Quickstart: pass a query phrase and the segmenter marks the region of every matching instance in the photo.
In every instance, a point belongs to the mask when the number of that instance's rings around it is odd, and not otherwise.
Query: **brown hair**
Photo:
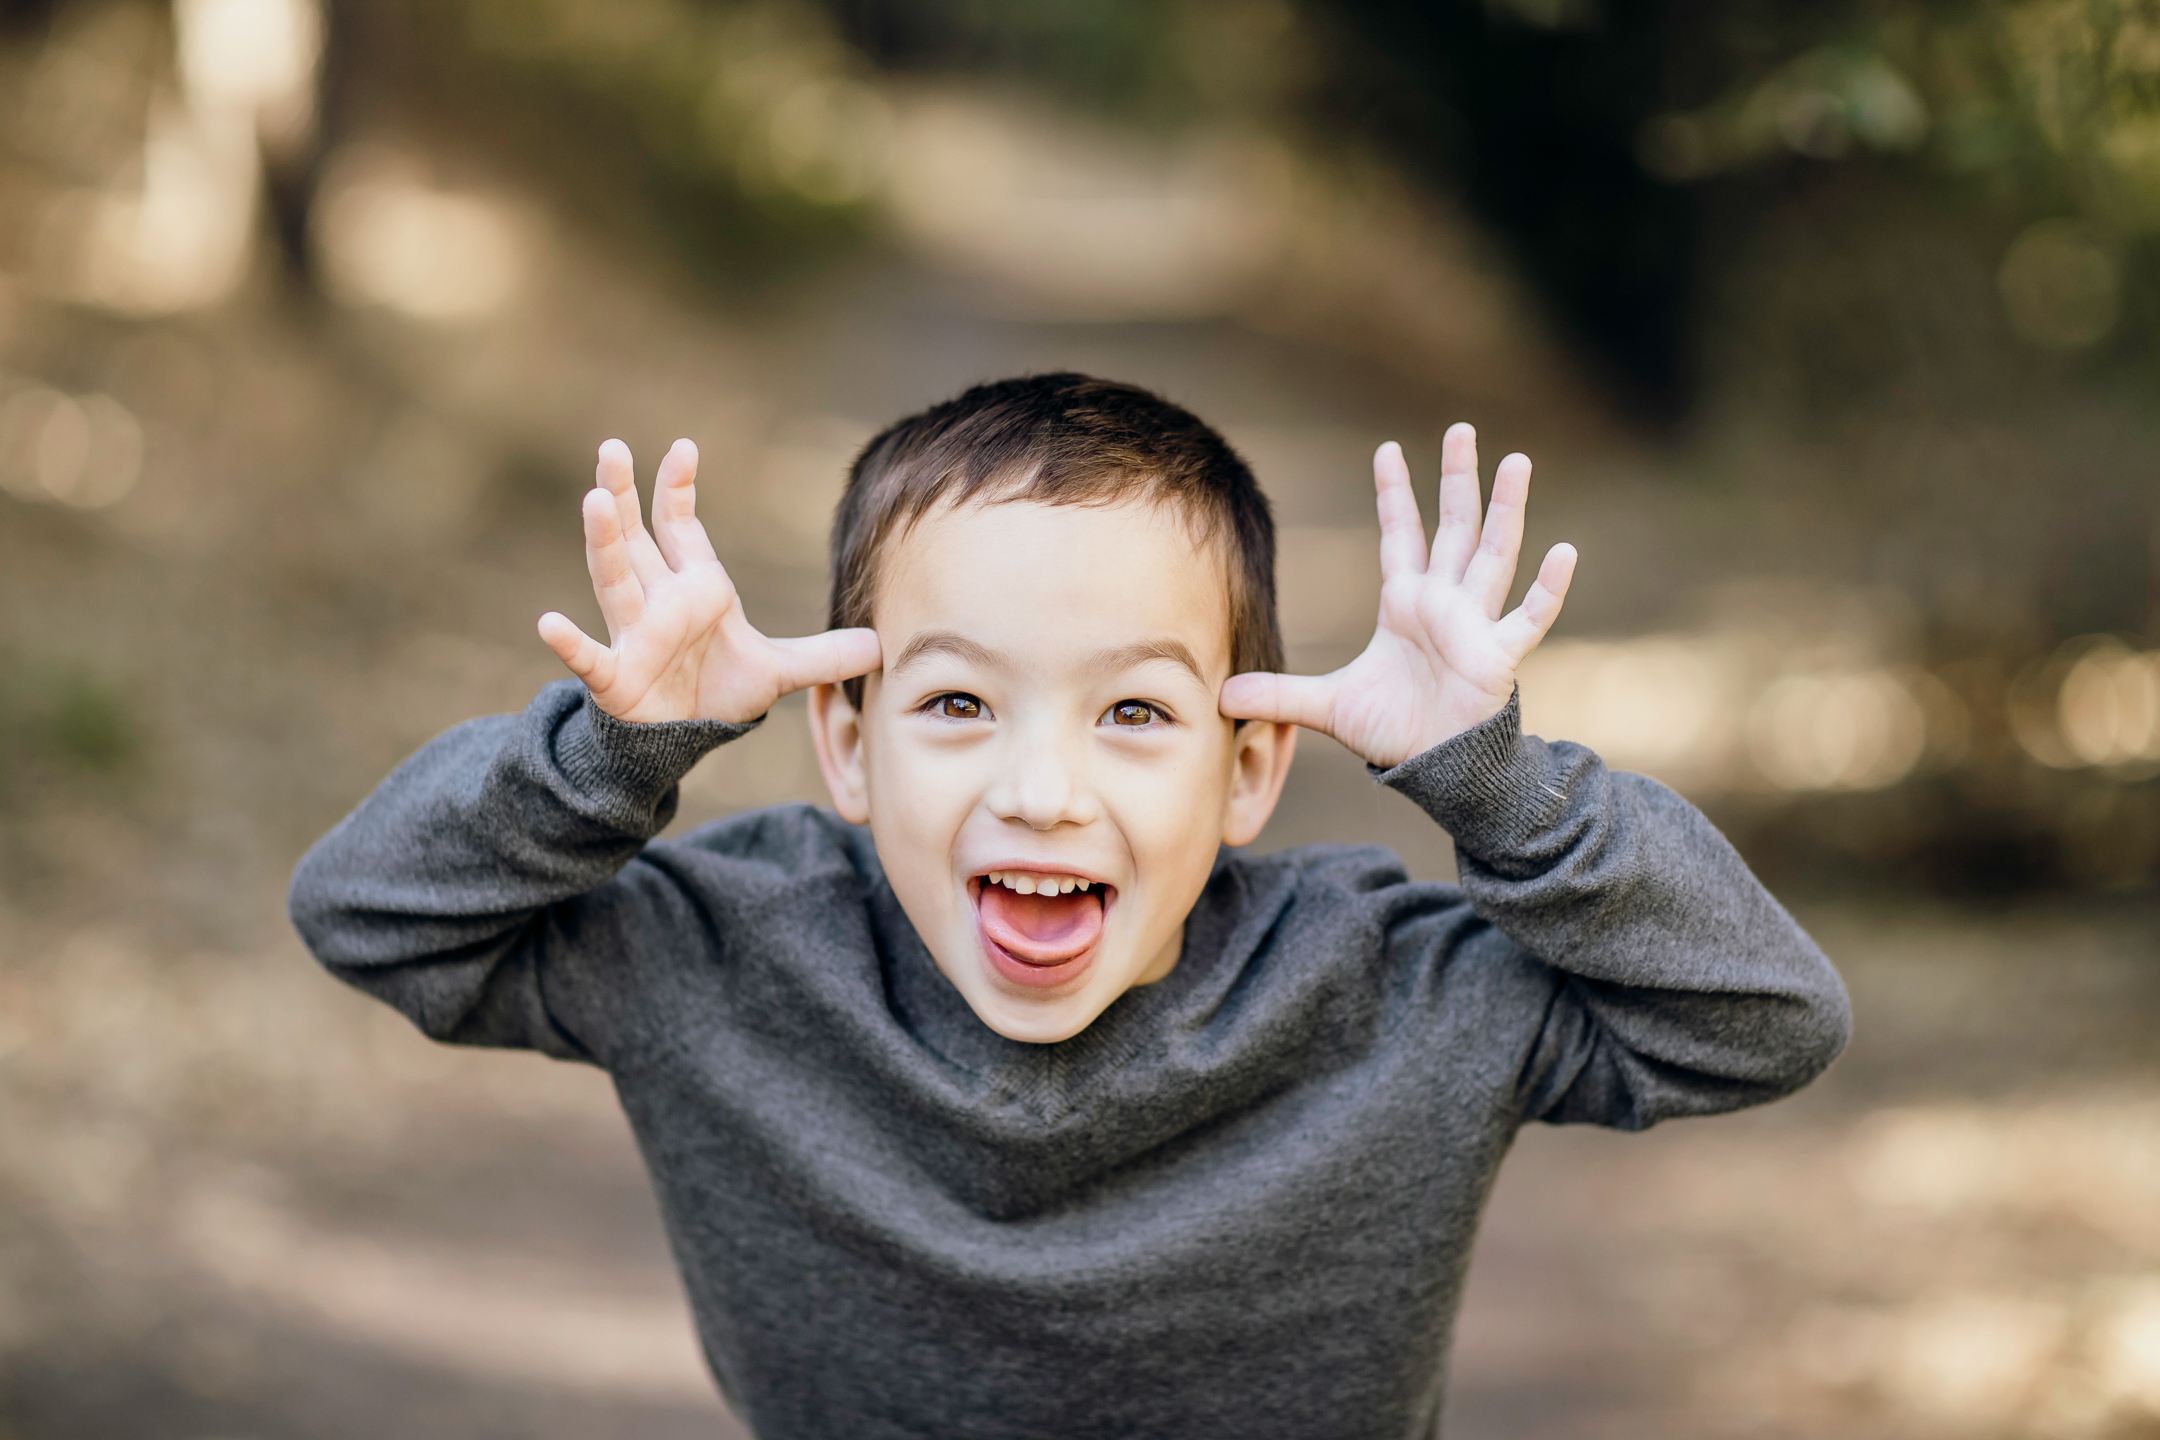
[[[1055,505],[1107,505],[1138,498],[1178,509],[1199,539],[1219,545],[1229,584],[1232,673],[1283,668],[1274,581],[1275,542],[1271,511],[1248,466],[1218,433],[1188,411],[1140,387],[1064,372],[987,383],[894,424],[871,440],[854,463],[831,530],[831,626],[871,626],[883,545],[942,501],[1027,501]],[[863,685],[860,677],[844,684],[849,702],[860,709]]]

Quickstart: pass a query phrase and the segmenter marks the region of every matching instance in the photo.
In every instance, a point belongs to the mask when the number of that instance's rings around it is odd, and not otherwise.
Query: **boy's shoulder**
[[[1408,935],[1433,926],[1484,928],[1461,887],[1451,882],[1413,879],[1395,851],[1379,844],[1309,844],[1258,855],[1224,850],[1201,906],[1238,911],[1242,924],[1273,928],[1282,940],[1346,928],[1370,933],[1388,949]]]
[[[1541,1013],[1552,983],[1550,970],[1478,915],[1462,887],[1452,882],[1412,878],[1400,856],[1383,845],[1311,844],[1255,856],[1225,851],[1193,917],[1187,940],[1224,957],[1257,993],[1290,994],[1316,1015],[1329,1014],[1353,1028],[1385,1016],[1450,1015],[1448,1024],[1467,1023],[1466,1017]]]
[[[1260,854],[1224,849],[1217,863],[1218,878],[1226,872],[1238,874],[1249,885],[1268,888],[1288,885],[1307,895],[1375,896],[1411,889],[1438,899],[1461,900],[1462,892],[1453,883],[1413,881],[1398,853],[1381,844],[1314,843]]]
[[[849,873],[870,884],[881,874],[867,829],[849,824],[830,810],[807,803],[791,802],[750,810],[703,824],[681,835],[652,842],[645,851],[645,858],[662,864],[698,868],[716,864],[727,868],[736,882],[761,874],[777,881]]]

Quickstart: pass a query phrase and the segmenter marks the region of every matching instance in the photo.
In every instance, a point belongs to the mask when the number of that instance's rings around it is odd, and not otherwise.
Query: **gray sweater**
[[[290,892],[293,920],[322,963],[448,1042],[531,1048],[608,1069],[647,1162],[708,1360],[728,1400],[764,1440],[1405,1437],[1437,1434],[1449,1344],[1475,1224],[1501,1159],[1523,1121],[1589,1122],[1627,1129],[1769,1101],[1816,1076],[1847,1037],[1847,1001],[1827,961],[1698,811],[1654,781],[1608,771],[1589,750],[1521,735],[1516,708],[1380,776],[1456,837],[1462,885],[1412,882],[1387,850],[1323,846],[1258,857],[1225,852],[1187,923],[1183,959],[1164,981],[1128,992],[1079,1036],[1048,1046],[1008,1041],[982,1025],[941,975],[895,899],[867,834],[809,806],[776,806],[655,843],[694,760],[748,727],[615,722],[567,681],[544,689],[527,711],[454,728],[410,759],[303,860]]]

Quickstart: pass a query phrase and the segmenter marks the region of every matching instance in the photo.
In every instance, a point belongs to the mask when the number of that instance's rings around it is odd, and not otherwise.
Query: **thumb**
[[[867,628],[837,629],[810,636],[772,641],[778,650],[776,667],[783,695],[818,684],[834,684],[878,669],[882,662],[880,645],[875,631]]]
[[[1226,718],[1295,724],[1325,732],[1338,687],[1333,676],[1298,676],[1267,672],[1248,672],[1228,678],[1221,691],[1218,708]]]

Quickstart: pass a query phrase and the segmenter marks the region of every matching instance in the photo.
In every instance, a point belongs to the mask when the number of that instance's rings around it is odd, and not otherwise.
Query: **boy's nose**
[[[1007,754],[1001,774],[986,798],[991,809],[999,818],[1019,821],[1040,832],[1066,824],[1082,824],[1094,818],[1094,804],[1080,763],[1061,746],[1042,736],[1015,743]]]

